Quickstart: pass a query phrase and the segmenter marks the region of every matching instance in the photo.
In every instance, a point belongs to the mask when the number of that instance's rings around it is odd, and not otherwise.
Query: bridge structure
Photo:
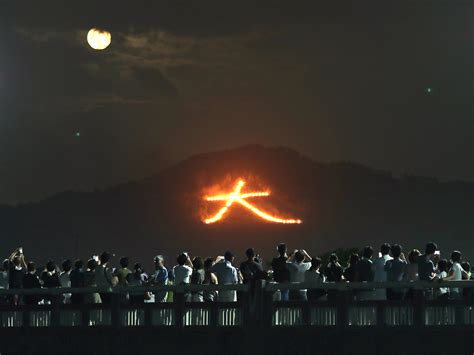
[[[252,288],[247,285],[174,285],[127,288],[100,289],[96,288],[0,290],[0,297],[42,295],[51,300],[50,304],[34,305],[0,305],[0,354],[131,354],[170,353],[221,354],[395,354],[474,354],[474,281],[443,282],[280,284],[263,281]],[[329,301],[279,301],[279,293],[283,290],[322,289],[332,294]],[[237,302],[185,302],[185,293],[201,291],[224,291],[235,290],[239,296]],[[64,293],[96,293],[111,293],[111,302],[106,304],[66,304],[62,302]],[[173,294],[173,302],[131,304],[123,300],[132,289],[134,294],[144,292],[169,292]],[[369,295],[379,288],[411,289],[413,297],[408,300],[361,300],[360,294]],[[458,300],[442,300],[430,299],[431,291],[440,287],[463,288],[471,295]]]

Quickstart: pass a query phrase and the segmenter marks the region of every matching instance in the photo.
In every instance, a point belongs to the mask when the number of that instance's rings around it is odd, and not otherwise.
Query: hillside
[[[123,184],[103,191],[83,192],[65,192],[34,204],[0,207],[1,247],[4,256],[15,246],[23,246],[27,254],[40,262],[47,258],[86,257],[105,249],[145,261],[147,266],[153,254],[162,253],[171,256],[182,250],[205,256],[219,254],[229,248],[242,255],[247,246],[254,246],[268,258],[273,254],[276,242],[286,241],[290,248],[304,247],[316,255],[338,247],[350,247],[371,244],[376,246],[384,241],[398,241],[407,249],[414,247],[422,248],[426,240],[438,241],[443,253],[460,248],[468,258],[474,259],[473,222],[474,183],[464,182],[439,182],[435,179],[414,177],[395,178],[390,173],[351,163],[318,163],[288,148],[266,148],[259,146],[245,146],[240,148],[194,156],[156,175],[138,182]],[[230,192],[238,177],[246,179],[246,191],[271,190],[271,196],[252,200],[254,204],[271,213],[304,219],[302,225],[283,225],[264,222],[241,206],[233,205],[224,221],[210,225],[201,223],[202,217],[216,212],[223,204],[203,201],[203,196],[210,191]]]

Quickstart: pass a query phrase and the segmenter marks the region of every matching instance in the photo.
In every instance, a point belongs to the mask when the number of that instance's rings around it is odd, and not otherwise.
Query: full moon
[[[88,43],[93,49],[98,50],[102,50],[106,48],[110,45],[111,41],[111,33],[107,31],[96,28],[91,28],[93,29],[90,29],[87,35],[87,41]]]

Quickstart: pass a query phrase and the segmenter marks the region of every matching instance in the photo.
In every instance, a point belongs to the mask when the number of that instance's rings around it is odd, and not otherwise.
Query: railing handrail
[[[162,285],[136,286],[96,287],[68,288],[63,288],[59,287],[55,288],[32,288],[10,289],[0,289],[0,295],[60,295],[69,293],[76,294],[105,293],[113,293],[122,294],[144,292],[174,292],[178,293],[206,291],[232,291],[247,292],[249,288],[249,284],[221,284],[215,285],[203,284],[199,285],[195,284],[181,284],[179,285]]]
[[[453,288],[474,288],[474,280],[463,280],[461,281],[413,281],[391,282],[336,282],[314,283],[307,282],[299,283],[282,283],[268,282],[265,288],[266,291],[276,291],[282,289],[289,290],[312,289],[347,291],[352,290],[361,290],[384,289],[388,288],[397,289],[401,289],[409,288],[419,290],[426,289],[430,289],[442,287]]]
[[[0,289],[0,295],[59,295],[67,293],[77,294],[100,293],[110,293],[125,294],[131,292],[174,292],[178,293],[208,291],[230,291],[249,292],[249,284],[221,284],[215,285],[203,284],[199,285],[193,284],[181,284],[179,285],[159,285],[137,286],[95,287],[69,288],[35,288],[27,289],[23,288],[19,289]],[[442,287],[451,288],[474,288],[474,280],[464,280],[462,281],[424,281],[382,282],[336,282],[314,283],[302,282],[304,283],[284,283],[266,282],[265,291],[270,292],[274,292],[281,289],[289,290],[312,289],[344,291],[382,289],[390,288],[395,289],[404,289],[409,288],[417,290],[438,288]]]

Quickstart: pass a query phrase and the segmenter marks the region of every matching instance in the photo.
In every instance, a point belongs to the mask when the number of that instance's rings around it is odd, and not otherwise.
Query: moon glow
[[[101,50],[105,49],[110,45],[111,41],[111,33],[107,31],[96,28],[93,28],[88,31],[87,37],[87,41],[90,46],[94,49],[97,50]]]

